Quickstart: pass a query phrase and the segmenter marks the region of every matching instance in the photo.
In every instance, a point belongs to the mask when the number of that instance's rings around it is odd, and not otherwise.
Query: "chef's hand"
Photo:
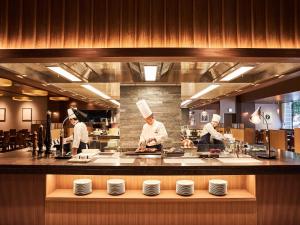
[[[73,156],[77,155],[77,148],[72,148],[72,156]]]
[[[61,144],[66,144],[67,143],[67,139],[65,138],[63,138],[63,143]]]
[[[150,143],[152,141],[157,142],[156,138],[149,138],[147,141],[147,143]]]

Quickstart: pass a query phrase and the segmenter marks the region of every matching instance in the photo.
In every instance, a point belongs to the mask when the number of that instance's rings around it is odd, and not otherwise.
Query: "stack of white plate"
[[[77,179],[73,181],[73,193],[76,195],[84,195],[88,194],[92,192],[92,183],[91,179]]]
[[[158,180],[145,180],[143,183],[143,194],[148,196],[152,196],[160,194],[160,181]]]
[[[214,194],[212,195],[222,196],[227,194],[227,188],[228,182],[226,180],[216,179],[212,179],[210,180],[209,181],[209,193]]]
[[[176,181],[176,193],[179,195],[185,196],[189,196],[193,194],[194,192],[194,181],[190,180],[180,180]]]
[[[125,193],[125,180],[121,179],[110,179],[108,180],[107,181],[107,193],[111,195],[120,195],[124,193]]]

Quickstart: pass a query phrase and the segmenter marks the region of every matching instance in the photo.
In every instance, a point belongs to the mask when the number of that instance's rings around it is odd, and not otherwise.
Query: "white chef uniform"
[[[168,138],[168,135],[164,125],[160,122],[155,120],[154,121],[152,125],[150,125],[147,123],[143,125],[142,134],[141,132],[139,144],[140,143],[145,142],[147,143],[149,139],[155,138],[156,139],[156,143],[153,143],[153,145],[159,145]],[[139,100],[136,104],[142,115],[145,119],[149,117],[153,114],[150,108],[145,100]]]
[[[66,138],[66,141],[73,141],[72,146],[72,148],[76,148],[78,149],[78,153],[80,153],[82,148],[88,148],[87,145],[87,144],[89,140],[88,135],[88,131],[86,126],[85,123],[77,121],[77,122],[74,127],[74,130],[73,135],[69,136],[71,137]],[[72,109],[68,109],[68,113],[69,119],[76,118],[76,116],[73,111]]]
[[[211,122],[209,123],[208,123],[204,126],[202,131],[201,132],[200,137],[204,137],[208,134],[210,134],[210,138],[218,140],[223,140],[224,138],[224,136],[220,133],[216,131]],[[213,122],[218,122],[219,124],[221,117],[219,115],[215,114],[213,114],[212,122],[215,121]]]
[[[142,134],[141,132],[139,144],[140,143],[145,142],[151,138],[155,138],[156,140],[156,145],[158,144],[162,144],[168,137],[168,135],[164,125],[160,122],[155,120],[153,124],[151,125],[147,124],[147,123],[143,125]]]

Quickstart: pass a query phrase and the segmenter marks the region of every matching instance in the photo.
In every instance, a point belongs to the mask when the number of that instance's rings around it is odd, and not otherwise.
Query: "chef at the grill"
[[[210,145],[210,147],[214,146],[218,146],[222,148],[223,144],[224,146],[223,140],[225,139],[224,136],[215,129],[219,124],[220,122],[221,116],[217,114],[213,114],[212,120],[204,126],[202,131],[200,135],[200,139],[198,144],[198,148],[200,151],[202,147],[206,145]]]
[[[168,135],[166,130],[164,124],[154,119],[153,113],[145,100],[139,100],[136,104],[146,123],[143,126],[142,132],[140,136],[139,145],[140,147],[146,144],[146,148],[154,148],[161,151],[163,142],[168,138]]]
[[[82,149],[87,149],[88,147],[88,131],[86,126],[85,123],[79,121],[72,109],[68,109],[68,115],[70,123],[74,126],[74,131],[73,135],[70,136],[63,141],[67,142],[71,142],[72,140],[72,155],[78,154],[82,152]]]

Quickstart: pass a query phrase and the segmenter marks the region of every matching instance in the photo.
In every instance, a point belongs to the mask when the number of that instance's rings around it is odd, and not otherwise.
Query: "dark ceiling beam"
[[[288,93],[298,91],[300,90],[300,77],[295,77],[295,78],[284,80],[280,82],[273,84],[269,84],[269,86],[262,86],[255,90],[250,92],[244,93],[238,96],[237,99],[240,102],[248,102],[253,101],[259,99],[270,97],[274,96]]]
[[[141,61],[165,61],[180,62],[184,61],[221,62],[227,61],[250,62],[300,62],[300,49],[284,49],[242,48],[170,48],[75,48],[71,49],[65,48],[59,49],[0,49],[0,63],[5,63],[20,62],[24,63],[45,62],[59,62],[108,61],[128,62]]]

